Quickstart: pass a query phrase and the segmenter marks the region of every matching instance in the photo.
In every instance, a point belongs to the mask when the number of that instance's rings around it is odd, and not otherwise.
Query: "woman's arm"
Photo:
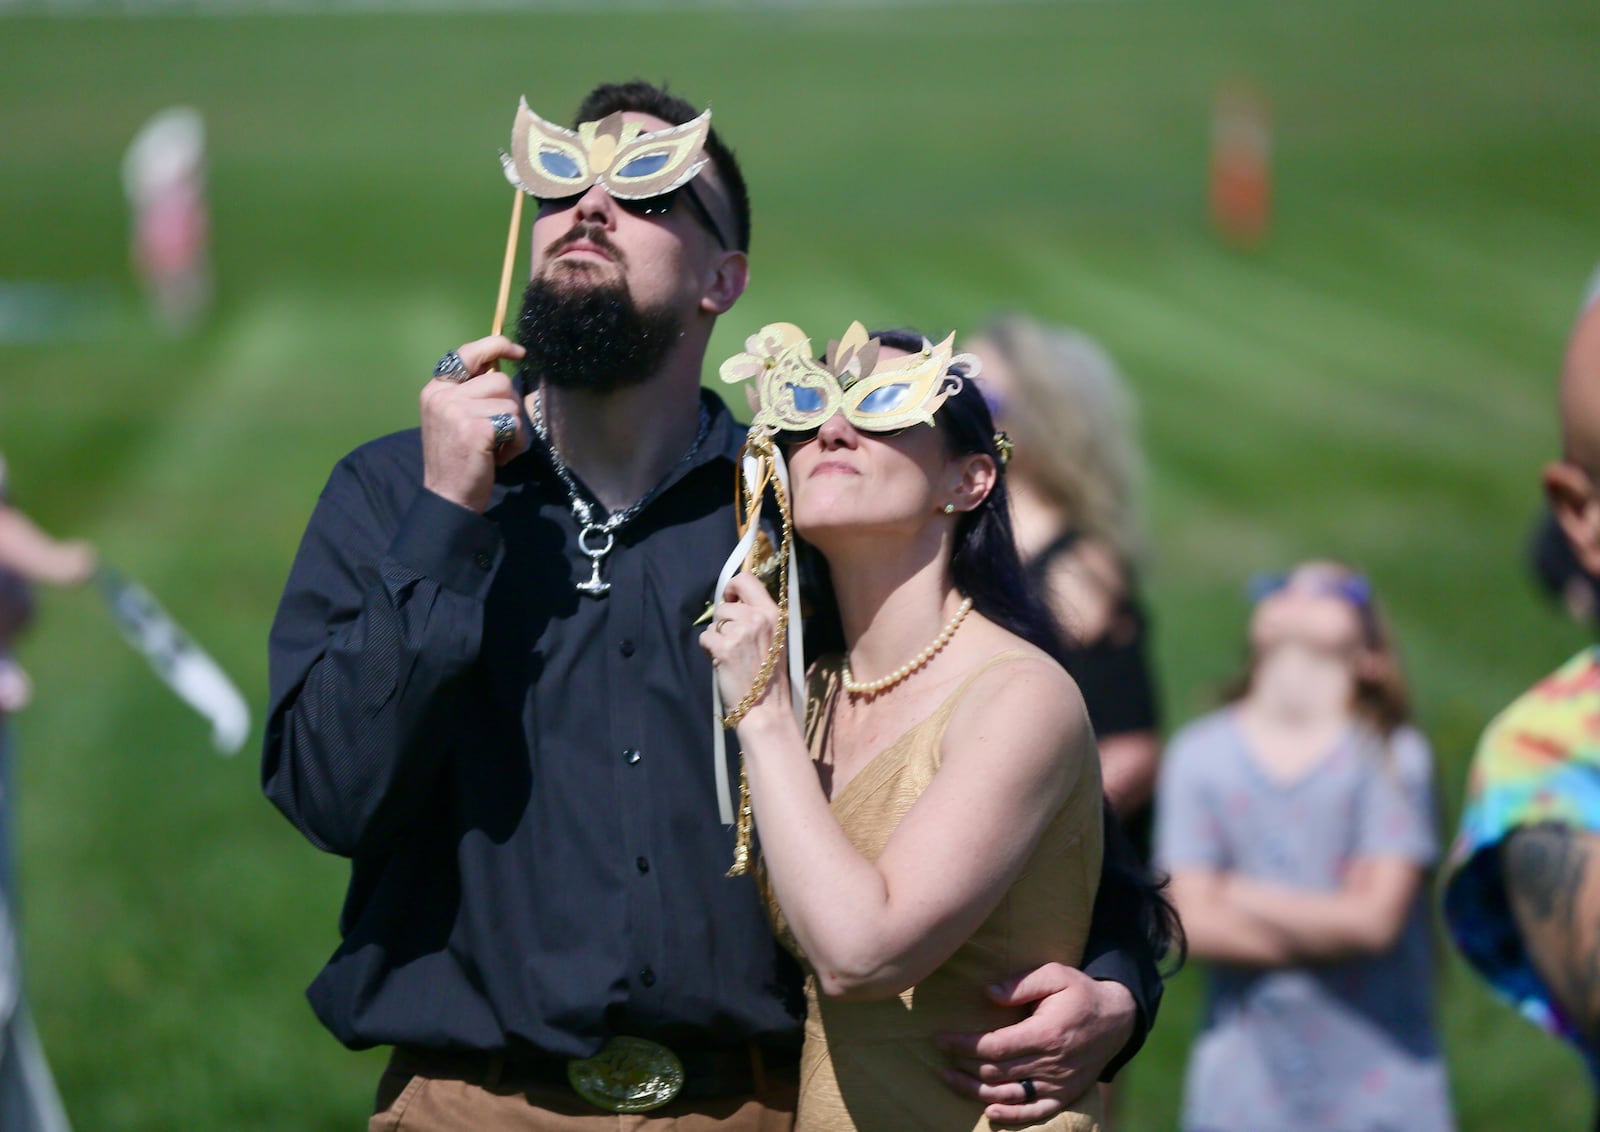
[[[1017,661],[978,678],[955,713],[945,735],[943,762],[936,776],[901,821],[876,862],[862,858],[833,817],[800,734],[788,713],[763,712],[739,728],[766,867],[780,904],[826,995],[874,998],[894,995],[935,970],[981,925],[1022,870],[1044,829],[1094,755],[1082,710],[1069,679],[1046,661]]]
[[[1153,674],[1149,664],[1147,629],[1142,617],[1131,609],[1127,579],[1114,551],[1100,540],[1082,539],[1051,563],[1046,579],[1050,607],[1063,631],[1086,648],[1072,674],[1079,682],[1098,740],[1104,791],[1117,814],[1125,818],[1151,803],[1160,764],[1161,748]]]
[[[1103,788],[1116,813],[1125,819],[1150,803],[1160,765],[1161,740],[1154,730],[1144,730],[1108,735],[1100,738],[1098,743],[1103,777]]]
[[[873,998],[892,996],[930,973],[979,927],[1020,873],[1039,838],[1081,774],[1094,772],[1094,752],[1081,701],[1070,678],[1046,660],[1018,660],[985,674],[972,684],[945,732],[941,769],[899,824],[875,862],[857,852],[831,811],[778,679],[738,726],[766,868],[783,913],[828,995]],[[738,601],[718,607],[716,624],[702,637],[729,692],[743,685],[766,651],[776,610],[760,583],[741,575],[732,585]]]

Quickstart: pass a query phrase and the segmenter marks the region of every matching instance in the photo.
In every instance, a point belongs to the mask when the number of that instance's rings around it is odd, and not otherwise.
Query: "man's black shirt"
[[[686,1047],[799,1042],[799,969],[773,939],[751,877],[728,879],[734,835],[718,823],[712,762],[711,669],[694,626],[735,537],[732,484],[744,430],[708,393],[713,422],[699,453],[620,531],[601,571],[611,590],[597,599],[574,588],[591,574],[563,488],[538,445],[500,470],[488,511],[480,517],[423,489],[419,432],[412,430],[365,444],[336,465],[298,551],[271,634],[271,700],[262,773],[265,793],[317,847],[352,858],[352,877],[340,924],[343,942],[307,993],[321,1021],[346,1044],[494,1050],[530,1045],[555,1056],[589,1057],[610,1034],[635,1034]],[[1136,1050],[1161,994],[1152,959],[1137,941],[1094,940],[1093,947],[1123,947],[1088,963],[1089,973],[1128,984],[1142,1010]]]

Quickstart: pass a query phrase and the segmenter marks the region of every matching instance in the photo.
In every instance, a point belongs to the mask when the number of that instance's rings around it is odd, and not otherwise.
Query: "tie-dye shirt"
[[[1460,829],[1448,860],[1444,898],[1445,919],[1455,944],[1501,996],[1539,1026],[1572,1041],[1575,1034],[1532,966],[1517,931],[1502,880],[1498,847],[1514,829],[1550,822],[1586,831],[1600,831],[1600,649],[1588,648],[1519,698],[1493,721],[1482,736],[1470,770]],[[1586,1050],[1591,1071],[1600,1079],[1600,1058]]]

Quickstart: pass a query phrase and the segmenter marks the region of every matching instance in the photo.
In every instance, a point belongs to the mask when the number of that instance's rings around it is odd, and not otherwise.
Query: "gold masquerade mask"
[[[839,411],[860,431],[875,433],[890,432],[918,424],[933,424],[933,415],[947,398],[962,389],[964,379],[980,372],[980,362],[974,354],[953,354],[954,333],[937,345],[924,340],[922,351],[908,356],[880,359],[881,344],[855,321],[840,340],[831,343],[822,361],[815,361],[809,340],[799,328],[789,323],[770,324],[746,341],[746,351],[725,361],[718,373],[729,384],[755,380],[756,413],[751,430],[766,435],[808,433],[818,428]]]
[[[745,769],[741,761],[737,809],[728,772],[724,731],[735,726],[766,689],[787,647],[790,685],[797,719],[803,727],[805,714],[800,610],[787,470],[775,437],[812,433],[839,411],[862,432],[882,433],[933,422],[933,415],[981,366],[974,354],[953,354],[954,333],[937,345],[924,340],[920,353],[880,360],[881,345],[856,321],[818,363],[804,332],[789,323],[770,324],[746,341],[746,351],[725,361],[718,372],[726,383],[755,382],[757,411],[742,452],[736,494],[736,519],[739,541],[720,573],[714,597],[719,600],[736,571],[758,572],[775,565],[780,621],[768,654],[748,695],[724,715],[719,686],[713,678],[714,766],[721,821],[735,826],[735,860],[729,876],[745,875],[751,865],[752,818]],[[774,552],[760,530],[762,513],[769,491],[776,501],[782,539]]]
[[[550,123],[531,111],[522,97],[513,125],[511,154],[499,154],[504,174],[516,190],[491,335],[502,333],[520,228],[524,194],[543,201],[575,197],[597,183],[618,201],[638,202],[660,197],[688,185],[709,162],[699,154],[710,130],[710,109],[688,123],[646,133],[639,123],[625,121],[620,111],[581,125],[575,131]],[[724,247],[732,246],[702,200],[689,188],[690,202]],[[633,211],[653,212],[649,206],[634,205]]]
[[[707,159],[699,156],[710,129],[711,114],[709,110],[685,124],[647,133],[639,123],[625,121],[620,111],[570,130],[548,122],[532,112],[521,99],[513,128],[511,155],[500,155],[508,180],[536,199],[549,200],[577,196],[598,182],[615,198],[634,202],[668,193],[690,182],[707,165]]]

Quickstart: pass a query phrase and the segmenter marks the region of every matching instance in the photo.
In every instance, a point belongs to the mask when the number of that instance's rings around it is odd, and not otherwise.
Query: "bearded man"
[[[695,626],[736,532],[731,491],[744,430],[699,383],[712,326],[745,290],[751,217],[741,172],[715,132],[685,134],[703,120],[687,103],[645,83],[599,86],[578,109],[576,133],[519,113],[513,170],[542,200],[532,227],[535,263],[514,342],[494,336],[449,351],[421,393],[421,427],[365,444],[338,463],[309,522],[271,633],[271,707],[262,769],[266,794],[317,847],[352,859],[340,946],[308,991],[318,1018],[349,1047],[395,1046],[378,1094],[372,1129],[616,1129],[618,1111],[651,1111],[636,1127],[784,1130],[792,1124],[801,1003],[799,970],[772,938],[751,877],[728,879],[734,833],[719,824],[712,766],[711,675]],[[1109,930],[1084,971],[1024,971],[996,996],[1039,1004],[1026,1022],[987,1035],[951,1035],[951,1086],[989,1102],[995,1117],[1048,1117],[1139,1047],[1161,992],[1152,957],[1135,932]],[[504,358],[524,363],[515,383],[496,368]]]

